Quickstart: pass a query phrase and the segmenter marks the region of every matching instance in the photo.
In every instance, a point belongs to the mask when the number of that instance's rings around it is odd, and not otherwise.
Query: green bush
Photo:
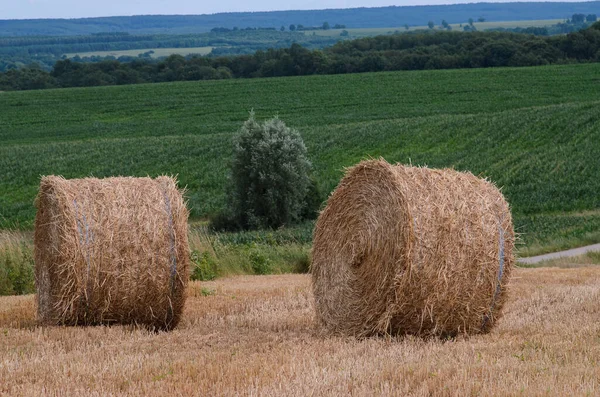
[[[34,263],[31,246],[24,243],[12,243],[0,247],[0,296],[5,295],[19,295],[32,293],[35,291],[34,282]]]
[[[259,251],[254,249],[249,252],[249,258],[252,269],[255,274],[259,275],[263,275],[272,273],[272,264],[270,260],[264,255]]]
[[[308,252],[307,252],[303,255],[299,256],[296,260],[294,264],[294,272],[299,273],[309,273],[310,269],[311,261],[310,256]]]
[[[311,184],[309,176],[311,164],[307,157],[307,151],[301,136],[297,131],[288,127],[277,117],[261,124],[256,121],[252,111],[249,119],[244,123],[236,139],[231,174],[229,194],[229,204],[231,221],[242,228],[276,228],[298,222],[306,208],[307,193]]]
[[[307,220],[313,220],[317,218],[322,205],[324,201],[324,198],[317,181],[313,178],[311,178],[310,183],[308,187],[305,201],[305,205],[301,215],[302,219]]]
[[[219,272],[218,265],[214,258],[210,254],[209,252],[204,252],[200,253],[194,249],[191,254],[191,259],[193,266],[191,277],[192,280],[208,281],[216,278]]]

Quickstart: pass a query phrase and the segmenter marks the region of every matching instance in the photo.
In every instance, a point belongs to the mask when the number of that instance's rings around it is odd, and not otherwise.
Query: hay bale
[[[470,174],[447,169],[438,170],[389,164],[382,159],[362,162],[350,169],[330,198],[315,227],[311,269],[317,316],[321,324],[334,333],[362,336],[377,334],[410,334],[424,336],[448,336],[486,332],[493,328],[506,298],[507,283],[513,263],[514,234],[509,207],[500,191],[491,183]]]
[[[189,252],[187,228],[188,211],[174,179],[169,177],[147,178],[120,177],[101,179],[90,178],[69,180],[55,176],[42,177],[37,203],[34,241],[38,318],[41,323],[52,325],[140,324],[152,329],[169,330],[178,324],[185,301],[185,291],[189,270]]]

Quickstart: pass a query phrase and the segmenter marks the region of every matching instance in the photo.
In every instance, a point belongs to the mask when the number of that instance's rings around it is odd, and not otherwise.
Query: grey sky
[[[394,1],[384,0],[290,0],[286,1],[276,0],[260,0],[250,1],[228,0],[209,1],[204,0],[81,0],[0,0],[0,19],[49,18],[70,18],[125,15],[160,14],[202,14],[222,12],[287,10],[337,8],[366,7],[373,7],[395,5],[423,5],[465,3],[476,2],[472,0],[398,0]],[[495,0],[485,0],[489,2],[502,2]],[[565,0],[569,1],[581,1],[579,0]]]

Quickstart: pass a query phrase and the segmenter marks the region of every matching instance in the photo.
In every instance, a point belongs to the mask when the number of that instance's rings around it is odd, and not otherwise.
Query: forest
[[[199,34],[170,35],[158,34],[132,34],[125,32],[103,33],[74,36],[34,36],[0,37],[0,72],[21,67],[35,63],[43,70],[50,71],[56,62],[64,57],[68,53],[92,53],[98,51],[115,51],[139,49],[176,48],[207,47],[214,47],[213,54],[218,55],[252,53],[260,49],[289,47],[293,43],[298,43],[310,49],[321,48],[332,45],[337,42],[339,38],[314,35],[306,35],[302,32],[280,31],[253,28],[222,31],[218,30]],[[106,57],[87,56],[76,60],[83,62],[96,62]],[[136,57],[124,57],[119,61],[131,61]]]

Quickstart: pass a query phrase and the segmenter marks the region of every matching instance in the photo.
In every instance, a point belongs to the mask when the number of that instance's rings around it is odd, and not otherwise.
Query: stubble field
[[[36,327],[33,296],[0,297],[0,394],[13,395],[67,394],[110,395],[410,395],[422,396],[443,395],[598,395],[600,391],[600,267],[517,269],[513,274],[510,299],[503,318],[490,334],[446,341],[401,337],[357,339],[331,336],[315,326],[310,278],[305,275],[245,276],[189,285],[186,309],[180,326],[172,333],[152,333],[130,327]]]

